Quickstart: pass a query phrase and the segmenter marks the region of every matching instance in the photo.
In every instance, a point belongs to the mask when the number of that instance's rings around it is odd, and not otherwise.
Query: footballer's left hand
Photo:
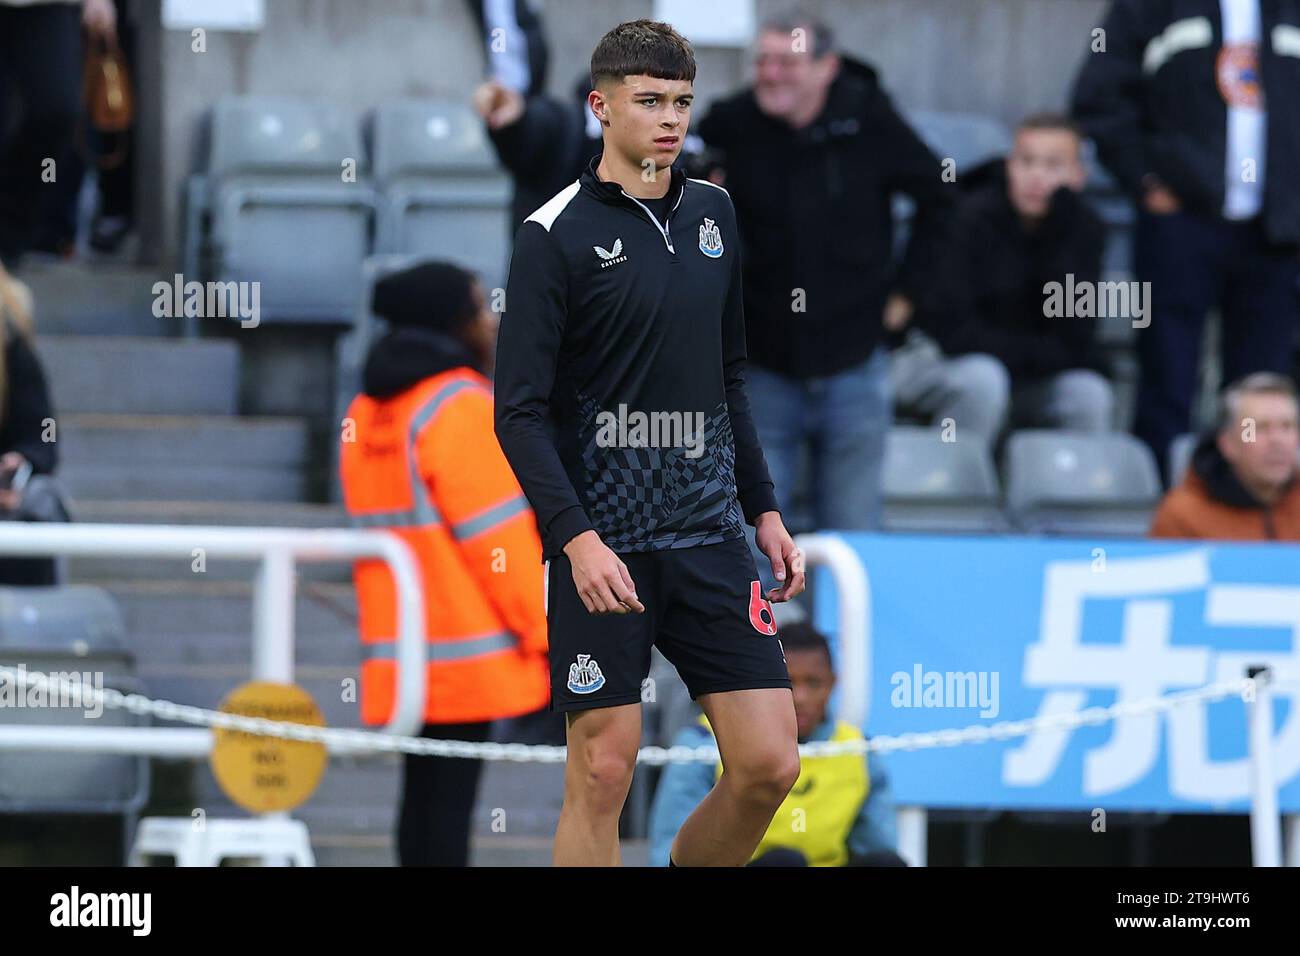
[[[770,561],[773,574],[780,586],[769,590],[765,596],[772,602],[786,602],[803,592],[805,584],[805,572],[804,555],[785,528],[779,512],[771,511],[759,515],[755,522],[757,546]]]

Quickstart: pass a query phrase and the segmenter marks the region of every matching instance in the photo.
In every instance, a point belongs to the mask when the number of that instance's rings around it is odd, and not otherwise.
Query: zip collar
[[[580,178],[580,185],[600,201],[637,210],[647,217],[664,239],[668,251],[675,255],[675,250],[672,244],[670,229],[664,226],[644,203],[628,194],[618,182],[601,180],[596,171],[602,157],[602,153],[592,157]],[[670,167],[670,184],[666,197],[672,198],[668,220],[670,228],[672,219],[684,196],[687,175],[683,166],[679,161]]]

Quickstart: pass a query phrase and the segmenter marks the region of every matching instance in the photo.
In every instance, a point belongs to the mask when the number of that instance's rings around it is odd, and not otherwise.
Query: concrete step
[[[32,289],[35,305],[35,329],[42,334],[61,334],[127,336],[171,336],[181,331],[181,320],[154,316],[154,284],[162,279],[155,269],[130,266],[117,263],[65,262],[45,262],[33,257],[24,262],[18,277]]]
[[[90,412],[140,414],[155,412],[189,415],[237,415],[240,390],[240,357],[237,342],[210,339],[147,338],[116,335],[37,335],[36,348],[47,375],[53,403],[60,416],[73,412]]]
[[[342,506],[295,502],[147,501],[100,501],[83,499],[76,502],[76,519],[82,523],[115,523],[161,525],[203,525],[237,527],[347,528],[347,516]],[[137,558],[114,558],[85,557],[68,559],[69,580],[75,582],[97,579],[117,581],[143,580],[166,581],[193,574],[190,561]],[[300,580],[347,583],[351,581],[351,564],[344,562],[300,562],[297,566]],[[254,567],[252,562],[208,560],[204,580],[250,581]]]
[[[186,415],[73,413],[58,416],[58,439],[62,467],[103,464],[135,465],[143,469],[157,466],[184,467],[230,467],[238,465],[267,468],[278,466],[300,467],[307,462],[309,451],[309,427],[303,419],[284,417],[245,417]]]
[[[173,525],[207,525],[237,527],[344,528],[349,526],[346,510],[341,504],[326,504],[303,502],[236,502],[201,500],[88,500],[79,505],[77,517],[79,522],[160,524]]]
[[[282,467],[237,467],[223,468],[209,466],[100,464],[74,466],[60,472],[62,482],[74,505],[83,500],[97,498],[121,499],[126,497],[183,499],[188,497],[198,500],[209,498],[216,490],[230,501],[273,501],[292,502],[302,500],[307,494],[307,477],[301,471]]]
[[[139,674],[160,687],[176,684],[187,690],[197,684],[208,702],[220,698],[225,690],[247,678],[251,661],[252,583],[202,580],[186,566],[184,572],[194,580],[156,581],[90,581],[106,589],[119,606],[124,620],[128,649],[135,655]],[[295,609],[295,654],[300,677],[354,676],[360,661],[360,645],[355,622],[356,609],[355,592],[350,584],[300,583]],[[330,697],[338,698],[338,684],[330,687]],[[355,720],[355,705],[350,705],[349,720]],[[208,704],[186,698],[186,703]]]
[[[80,499],[147,499],[253,501],[301,501],[307,496],[310,461],[310,430],[305,420],[290,418],[231,418],[214,416],[82,414],[59,417],[60,475],[74,503]]]

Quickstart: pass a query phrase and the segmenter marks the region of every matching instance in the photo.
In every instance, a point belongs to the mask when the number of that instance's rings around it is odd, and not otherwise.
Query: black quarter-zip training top
[[[516,233],[499,336],[495,378],[496,435],[536,514],[547,559],[556,556],[575,535],[593,528],[610,548],[623,553],[707,545],[743,535],[742,523],[776,508],[774,490],[757,437],[744,384],[745,347],[739,236],[729,193],[708,182],[687,178],[680,164],[671,167],[667,229],[644,204],[596,174],[598,154],[577,179],[527,218]]]

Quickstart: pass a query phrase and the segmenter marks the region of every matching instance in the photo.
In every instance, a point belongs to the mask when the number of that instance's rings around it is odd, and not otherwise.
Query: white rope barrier
[[[358,729],[326,728],[226,713],[73,682],[62,676],[55,680],[39,672],[0,666],[0,676],[24,687],[37,686],[49,694],[79,694],[91,704],[175,722],[329,745],[354,753],[392,753],[519,762],[564,763],[567,751],[565,746],[443,740],[398,735]],[[935,731],[873,736],[866,740],[802,744],[799,749],[802,757],[818,757],[917,750],[1006,740],[1039,732],[1066,731],[1081,727],[1240,695],[1245,700],[1253,700],[1257,686],[1267,684],[1272,687],[1300,685],[1300,676],[1274,673],[1268,678],[1246,678],[1210,684],[1182,692],[1060,714]],[[673,763],[695,762],[714,763],[720,758],[716,747],[650,746],[639,749],[638,763],[657,766]]]

